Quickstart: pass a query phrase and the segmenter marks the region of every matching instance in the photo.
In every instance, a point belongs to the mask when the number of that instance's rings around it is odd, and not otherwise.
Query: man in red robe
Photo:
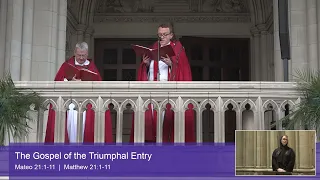
[[[76,44],[74,56],[62,64],[56,75],[54,81],[80,81],[82,80],[77,78],[78,75],[74,75],[73,78],[70,78],[70,65],[79,68],[84,68],[93,72],[97,74],[95,77],[94,75],[92,81],[102,81],[100,74],[95,65],[91,59],[87,59],[88,55],[88,46],[86,42]],[[74,110],[75,105],[72,102],[69,106],[69,109],[66,116],[65,141],[67,143],[76,143],[77,135],[77,121],[78,123],[77,115],[77,111]],[[87,109],[83,114],[83,125],[84,129],[82,133],[83,135],[83,141],[86,143],[90,142],[94,142],[94,123],[95,113],[92,109],[92,105],[88,104]],[[52,105],[50,105],[48,116],[48,120],[47,124],[45,142],[50,143],[54,142],[55,111],[52,109]],[[111,115],[108,109],[105,114],[105,142],[112,142],[112,126]]]
[[[192,76],[190,66],[184,48],[180,42],[172,40],[174,36],[173,27],[171,24],[161,24],[158,28],[158,35],[160,42],[160,47],[170,44],[173,48],[176,56],[170,57],[160,57],[160,61],[155,61],[146,56],[143,57],[143,60],[139,67],[137,81],[158,81],[157,77],[160,81],[192,81]],[[148,109],[145,114],[145,142],[156,142],[157,112],[152,109],[152,105],[150,104]],[[174,112],[170,109],[172,105],[168,104],[166,107],[165,113],[163,115],[163,142],[174,142]],[[193,105],[189,104],[189,108],[185,113],[185,142],[195,142],[195,137],[194,116]],[[130,142],[134,142],[134,121],[133,119],[131,134],[130,138]],[[155,42],[151,48],[158,48],[158,42]],[[157,75],[160,70],[159,77]]]

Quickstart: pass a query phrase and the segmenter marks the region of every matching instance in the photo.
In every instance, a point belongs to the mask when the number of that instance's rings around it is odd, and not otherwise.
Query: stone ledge
[[[28,88],[45,89],[52,88],[59,89],[63,88],[68,89],[81,89],[85,88],[96,89],[155,89],[175,89],[179,90],[188,89],[195,89],[200,90],[207,89],[205,90],[214,89],[220,89],[218,90],[227,89],[247,90],[256,89],[289,89],[291,90],[297,86],[296,83],[290,82],[268,82],[250,81],[252,82],[244,81],[208,81],[176,82],[165,81],[161,82],[139,81],[98,81],[100,82],[95,81],[89,82],[90,81],[76,82],[70,82],[58,81],[60,82],[52,81],[15,81],[16,86],[19,88]]]
[[[224,98],[256,98],[260,97],[264,99],[276,99],[280,100],[287,99],[298,99],[299,94],[296,90],[296,84],[291,82],[238,82],[226,81],[176,82],[165,82],[131,81],[113,81],[91,82],[70,82],[38,81],[16,81],[15,84],[17,88],[26,89],[24,88],[31,89],[45,97],[58,97],[62,96],[73,97],[89,97],[87,98],[96,97],[112,97],[117,98],[126,97],[135,98],[139,96],[143,98],[151,97],[162,97],[175,98],[179,97],[186,98],[215,98],[219,97]]]

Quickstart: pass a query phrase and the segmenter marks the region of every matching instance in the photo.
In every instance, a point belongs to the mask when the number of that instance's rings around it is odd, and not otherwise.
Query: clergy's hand
[[[150,57],[146,55],[143,55],[143,61],[148,67],[150,63]]]
[[[76,79],[76,74],[72,79],[71,81],[81,81],[81,79]]]
[[[280,172],[286,172],[284,169],[280,168],[278,168],[277,171]]]
[[[172,62],[169,56],[167,54],[166,57],[161,57],[162,61],[168,65],[168,66],[172,66]]]

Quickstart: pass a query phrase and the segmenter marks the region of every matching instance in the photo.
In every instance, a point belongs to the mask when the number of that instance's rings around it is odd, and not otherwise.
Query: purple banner
[[[12,144],[9,148],[9,152],[6,157],[1,152],[0,158],[9,158],[9,166],[8,168],[10,177],[27,176],[40,176],[55,177],[59,176],[80,177],[123,177],[123,179],[131,177],[141,177],[141,179],[156,177],[200,177],[219,177],[225,179],[246,179],[250,178],[259,179],[270,179],[270,177],[247,177],[241,176],[235,177],[235,150],[233,144],[221,144],[175,145],[59,145],[27,144]],[[288,178],[293,179],[312,179],[316,178],[315,176],[307,177],[277,177],[273,176],[272,179],[284,179]],[[317,144],[317,155],[320,154],[320,144]],[[316,162],[318,163],[320,159],[318,155]],[[317,176],[319,176],[319,169]]]
[[[9,149],[8,151],[9,147],[7,146],[0,146],[0,176],[8,176],[9,174],[9,165],[8,167],[9,163]]]
[[[145,177],[154,176],[158,177],[162,176],[169,177],[202,177],[227,176],[234,175],[234,145],[194,145],[190,146],[176,145],[153,146],[143,145],[109,145],[105,146],[99,145],[70,145],[66,146],[54,145],[14,145],[10,146],[9,161],[9,168],[10,176],[75,176],[85,176],[89,175],[93,176],[126,177]]]

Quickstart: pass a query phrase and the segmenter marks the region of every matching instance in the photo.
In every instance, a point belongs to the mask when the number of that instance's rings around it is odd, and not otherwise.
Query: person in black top
[[[289,136],[285,135],[280,138],[280,143],[279,148],[275,149],[272,155],[272,165],[273,171],[274,171],[278,172],[275,174],[280,175],[290,175],[292,174],[295,163],[295,153],[293,149],[289,147],[288,146],[288,137]]]

